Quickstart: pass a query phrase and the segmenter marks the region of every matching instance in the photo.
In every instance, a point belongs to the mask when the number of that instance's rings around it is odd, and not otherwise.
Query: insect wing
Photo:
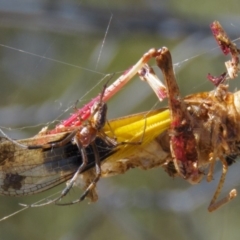
[[[15,196],[35,194],[51,188],[60,184],[72,178],[72,177],[82,162],[82,157],[76,145],[72,144],[71,142],[62,147],[43,150],[41,149],[24,149],[9,141],[4,138],[1,138],[0,143],[0,194],[3,195]],[[18,143],[26,145],[41,144],[59,141],[65,137],[68,133],[55,134],[44,136],[37,136],[33,138],[18,141]],[[96,140],[96,144],[99,148],[99,154],[102,160],[112,149],[107,147],[104,141],[98,138]],[[94,164],[94,154],[90,146],[86,150],[89,162],[87,166],[84,170],[91,168]]]

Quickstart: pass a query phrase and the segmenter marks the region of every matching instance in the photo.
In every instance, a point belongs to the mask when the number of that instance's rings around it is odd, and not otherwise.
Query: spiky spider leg
[[[208,74],[207,78],[216,86],[228,79],[233,79],[237,77],[240,69],[239,63],[239,59],[240,49],[237,48],[236,44],[233,43],[228,36],[218,21],[214,21],[210,26],[210,27],[215,38],[222,51],[225,55],[231,54],[232,58],[232,59],[226,62],[225,63],[227,70],[227,72],[225,72],[219,76],[213,76],[210,74]]]
[[[88,186],[80,197],[80,198],[75,200],[71,202],[63,203],[61,203],[57,201],[55,201],[55,204],[59,206],[63,206],[72,205],[80,202],[84,200],[88,195],[96,186],[96,185],[99,180],[101,176],[100,156],[99,155],[98,150],[94,142],[90,145],[92,146],[95,158],[95,177]],[[71,189],[66,189],[70,187],[68,187],[64,189],[68,190],[67,191],[67,192]],[[67,194],[66,192],[65,196]],[[73,185],[72,183],[72,185],[71,188]]]

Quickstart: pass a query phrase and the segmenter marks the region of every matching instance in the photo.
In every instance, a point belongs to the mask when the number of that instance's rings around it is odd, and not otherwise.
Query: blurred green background
[[[74,105],[78,99],[78,107],[86,103],[99,92],[106,81],[106,73],[114,73],[114,80],[132,65],[150,48],[166,46],[171,50],[178,82],[183,96],[196,92],[214,89],[206,78],[207,72],[217,75],[223,72],[226,59],[217,47],[208,25],[215,20],[219,20],[233,40],[240,36],[240,8],[237,0],[222,1],[181,1],[171,0],[167,1],[147,0],[92,1],[14,0],[3,0],[0,4],[0,90],[0,127],[10,136],[15,139],[33,136],[44,126],[54,124],[65,118],[74,111]],[[213,183],[203,182],[196,186],[191,186],[183,180],[169,178],[161,168],[149,171],[133,170],[124,175],[101,180],[98,186],[100,199],[96,204],[90,204],[86,201],[77,205],[66,207],[49,206],[36,209],[29,209],[5,221],[0,223],[0,239],[51,239],[72,240],[79,239],[96,240],[113,239],[117,240],[144,239],[177,239],[181,240],[194,239],[237,239],[240,234],[239,226],[240,204],[239,197],[223,208],[211,214],[206,211],[218,182],[221,170],[218,165]],[[136,78],[109,102],[109,119],[157,107],[157,99],[148,86]],[[58,188],[32,197],[16,198],[0,197],[0,218],[19,209],[18,202],[32,203],[62,189],[63,185]],[[226,194],[233,187],[239,188],[239,161],[229,170],[222,194]],[[76,188],[70,193],[71,200],[79,196],[81,191]],[[230,83],[232,89],[238,88],[239,79]],[[154,60],[150,63],[155,66]]]

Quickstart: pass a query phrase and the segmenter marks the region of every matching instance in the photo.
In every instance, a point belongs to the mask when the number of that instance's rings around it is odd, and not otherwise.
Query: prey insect
[[[66,132],[70,134],[61,143],[51,144],[51,140],[27,150],[36,151],[40,150],[53,151],[60,149],[73,138],[77,135],[78,131],[86,126],[80,125],[91,116],[90,111],[95,103],[99,101],[105,102],[137,73],[149,83],[160,100],[168,96],[169,100],[169,110],[159,110],[127,117],[110,121],[111,128],[118,141],[129,142],[135,140],[144,131],[139,126],[144,126],[144,120],[146,124],[143,141],[136,146],[130,144],[120,145],[116,147],[115,142],[109,145],[111,149],[107,155],[102,157],[101,176],[110,176],[122,173],[131,168],[138,167],[145,169],[162,166],[170,176],[179,176],[194,184],[200,182],[205,175],[204,170],[209,169],[208,180],[212,180],[216,160],[220,160],[223,166],[222,176],[209,208],[211,212],[236,196],[236,190],[231,191],[227,197],[217,202],[216,201],[223,185],[227,170],[229,157],[239,154],[238,142],[240,141],[238,131],[238,105],[239,93],[229,93],[226,85],[222,85],[228,77],[226,73],[219,78],[211,77],[216,83],[217,89],[211,92],[195,94],[182,99],[176,81],[173,70],[171,56],[167,48],[163,47],[159,50],[151,49],[130,69],[112,85],[106,89],[103,93],[58,126],[53,130],[42,132],[39,137],[49,137]],[[238,56],[239,51],[229,39],[224,37],[221,41],[222,31],[217,31],[220,35],[220,44],[229,47],[233,60],[226,68],[236,75],[239,69],[238,62]],[[164,76],[167,88],[161,83],[150,67],[146,64],[151,58],[155,58]],[[99,136],[100,132],[112,139],[110,128],[106,125],[95,133]],[[7,179],[9,183],[25,182],[16,176]],[[86,135],[93,136],[92,141],[88,142],[89,148],[95,141],[96,135]],[[87,182],[92,182],[93,175],[89,173]],[[59,201],[61,197],[50,201],[43,205]],[[237,126],[234,131],[231,126]],[[86,169],[84,167],[78,174]]]

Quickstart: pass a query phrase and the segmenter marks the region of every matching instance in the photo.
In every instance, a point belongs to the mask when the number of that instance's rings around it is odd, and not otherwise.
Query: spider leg
[[[69,182],[65,188],[62,192],[60,198],[60,199],[65,196],[67,195],[67,194],[73,186],[76,181],[76,180],[79,175],[84,169],[86,166],[88,162],[86,151],[84,147],[82,147],[80,141],[79,142],[76,138],[75,140],[79,150],[81,153],[82,159],[82,163]]]
[[[21,204],[19,205],[26,207],[40,207],[55,203],[57,205],[61,205],[63,204],[58,204],[58,201],[62,199],[65,195],[66,196],[73,186],[76,180],[79,175],[84,169],[86,166],[88,162],[86,151],[84,147],[82,147],[82,145],[80,141],[75,137],[75,139],[74,139],[77,145],[82,157],[82,163],[74,174],[73,176],[66,187],[62,191],[60,196],[54,199],[53,199],[41,204],[30,204],[32,205]]]
[[[79,199],[79,201],[80,201],[84,200],[86,196],[87,196],[90,191],[96,187],[96,184],[99,180],[101,176],[101,172],[100,159],[99,153],[95,143],[92,143],[91,146],[92,146],[95,158],[95,163],[96,175],[93,181],[92,182],[81,196]]]
[[[58,203],[57,201],[56,205],[61,206],[72,205],[80,202],[84,200],[91,190],[93,190],[96,186],[96,185],[100,178],[101,174],[100,158],[99,153],[96,146],[94,142],[90,144],[92,146],[95,158],[95,163],[96,175],[93,181],[92,181],[84,192],[80,197],[80,198],[74,201],[66,203]]]
[[[27,149],[42,149],[57,148],[65,145],[72,140],[79,130],[80,129],[75,129],[77,130],[72,131],[70,134],[65,137],[59,142],[53,143],[49,143],[41,145],[33,145],[27,146]]]

